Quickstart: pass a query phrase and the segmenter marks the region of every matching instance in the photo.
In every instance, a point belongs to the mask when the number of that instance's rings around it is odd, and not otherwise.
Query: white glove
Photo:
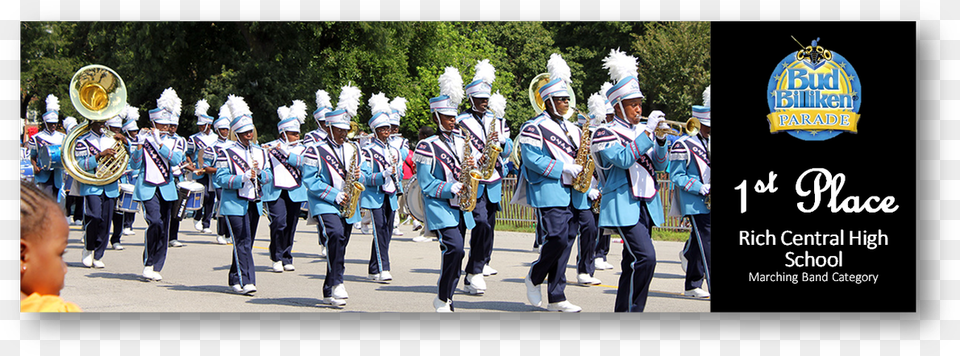
[[[458,182],[456,183],[454,183],[451,187],[451,191],[453,195],[458,195],[463,186],[463,184]]]
[[[345,199],[346,199],[346,194],[342,191],[338,193],[335,199],[335,202],[338,204],[342,204]]]
[[[655,132],[655,129],[660,126],[664,119],[665,119],[665,115],[660,111],[656,110],[648,117],[647,126],[647,130],[651,132]]]
[[[700,194],[705,196],[709,194],[710,193],[711,185],[709,184],[703,184],[700,189],[699,192]]]
[[[507,136],[502,134],[498,134],[499,145],[504,146],[506,142],[507,138]]]
[[[245,182],[250,182],[253,178],[253,170],[248,170],[243,174],[242,181]]]
[[[572,176],[576,176],[577,175],[582,171],[583,167],[580,165],[570,163],[572,164],[564,164],[562,169],[563,169],[562,173],[568,174]]]
[[[600,195],[600,191],[597,189],[590,189],[588,192],[588,198],[591,200],[596,200]]]
[[[394,173],[394,167],[391,166],[383,169],[382,172],[385,176],[392,176]]]

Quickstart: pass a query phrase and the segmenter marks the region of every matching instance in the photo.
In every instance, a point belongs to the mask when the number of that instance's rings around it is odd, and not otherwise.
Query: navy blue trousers
[[[151,199],[141,202],[144,210],[144,217],[148,225],[145,235],[144,254],[144,266],[153,266],[153,270],[157,272],[161,271],[165,261],[167,250],[169,227],[168,223],[170,219],[171,207],[174,202],[163,200],[160,196],[159,187]]]
[[[229,223],[228,227],[234,237],[233,246],[233,254],[231,266],[228,276],[228,285],[241,284],[239,285],[255,284],[255,267],[253,259],[252,248],[254,239],[259,221],[259,211],[256,203],[251,201],[248,206],[247,214],[239,216],[224,216]]]
[[[688,260],[688,264],[685,279],[685,290],[689,290],[701,287],[704,279],[706,278],[709,289],[710,284],[711,248],[711,214],[689,215],[692,224],[691,235],[684,249],[684,257]]]
[[[293,202],[290,197],[287,190],[282,190],[280,196],[276,201],[266,202],[268,206],[270,221],[270,241],[269,250],[271,261],[275,262],[280,261],[285,265],[293,263],[292,258],[292,248],[300,210],[301,202]]]
[[[224,236],[227,238],[231,238],[232,236],[228,228],[227,221],[228,219],[224,216],[220,216],[217,210],[217,232],[218,236]],[[221,201],[221,196],[222,188],[217,188],[215,193],[217,201]]]
[[[349,241],[352,230],[352,224],[348,224],[344,218],[337,214],[323,214],[316,217],[319,223],[318,226],[325,241],[327,241],[327,270],[323,286],[323,297],[332,297],[332,291],[335,286],[343,283],[343,279],[345,267],[345,249]]]
[[[201,209],[194,211],[194,221],[202,221],[202,228],[209,228],[211,223],[211,219],[213,215],[213,208],[215,200],[217,196],[209,189],[211,177],[206,173],[200,178],[195,181],[205,186],[204,193]]]
[[[439,229],[437,232],[440,239],[440,248],[442,252],[440,276],[438,282],[438,296],[441,301],[451,301],[459,282],[462,262],[465,254],[464,249],[464,239],[466,228],[464,221],[463,212],[459,210],[460,216],[460,223],[458,226]]]
[[[115,198],[108,198],[104,192],[99,195],[91,195],[83,197],[84,205],[84,213],[85,249],[94,251],[94,259],[101,260],[109,240],[109,230],[114,208]]]
[[[465,272],[469,274],[481,274],[484,266],[489,263],[493,249],[494,234],[496,222],[496,214],[499,209],[499,204],[490,202],[486,188],[484,194],[479,197],[477,201],[476,206],[472,213],[476,223],[475,227],[471,229],[470,246],[470,252],[467,263],[465,267]]]
[[[652,220],[645,204],[642,204],[641,211],[638,223],[631,227],[620,227],[616,228],[623,240],[624,249],[621,265],[622,271],[619,281],[614,312],[643,312],[648,297],[650,282],[652,281],[656,264],[656,256],[651,237]]]
[[[540,221],[537,228],[542,229],[543,243],[539,258],[533,262],[530,274],[531,280],[535,286],[543,283],[545,279],[548,283],[548,303],[555,303],[567,300],[564,293],[566,282],[565,271],[572,247],[578,233],[578,220],[574,218],[572,205],[565,207],[558,207],[538,208]]]
[[[168,241],[178,240],[179,229],[180,225],[180,220],[177,215],[179,211],[180,205],[184,203],[182,199],[178,199],[178,200],[171,202],[169,209],[171,210],[167,218],[168,219],[167,224],[169,228],[168,237]]]
[[[135,216],[135,213],[121,211],[114,209],[114,213],[112,218],[113,232],[110,238],[110,243],[112,244],[119,243],[122,236],[122,230],[128,228],[132,228],[133,220]]]
[[[607,256],[610,250],[610,245],[611,235],[603,233],[606,230],[598,227],[598,235],[599,235],[596,247],[596,251],[595,258],[600,258],[604,261],[607,261]],[[595,221],[599,222],[599,214],[594,214]]]
[[[596,217],[589,208],[585,210],[579,210],[574,208],[573,211],[579,225],[577,265],[577,274],[587,274],[593,277],[595,270],[595,255],[598,238],[598,230]]]
[[[373,230],[374,238],[372,242],[371,253],[368,269],[369,274],[377,274],[383,271],[390,271],[389,254],[389,244],[391,240],[393,231],[393,223],[395,215],[391,205],[389,199],[385,197],[384,202],[381,208],[373,209],[369,209],[372,216],[374,228]]]

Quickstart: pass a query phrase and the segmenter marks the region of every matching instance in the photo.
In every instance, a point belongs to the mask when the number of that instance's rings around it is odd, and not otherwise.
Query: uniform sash
[[[379,168],[378,171],[382,172],[385,168],[390,165],[386,156],[385,151],[393,148],[388,145],[385,148],[378,143],[373,143],[365,149],[370,160],[377,164]],[[381,187],[382,191],[388,194],[396,193],[397,187],[393,178],[388,178]],[[395,170],[394,174],[397,174],[396,169],[402,169],[402,167],[399,163],[399,154],[390,153],[394,159],[393,166]]]
[[[431,148],[434,161],[439,163],[443,172],[445,181],[449,181],[458,182],[461,171],[460,165],[461,157],[455,152],[459,152],[462,154],[465,141],[461,136],[454,136],[452,148],[445,140],[445,135],[440,134],[431,143],[430,148]],[[455,197],[447,201],[452,208],[459,209],[459,199]],[[442,189],[442,185],[437,189]],[[436,195],[440,195],[438,191]]]
[[[302,177],[299,169],[290,165],[287,160],[290,154],[281,145],[275,149],[269,150],[274,176],[274,186],[285,189],[292,189],[300,186]],[[301,145],[296,147],[290,147],[290,151],[298,151],[302,152],[303,148]]]
[[[657,185],[655,171],[655,167],[653,161],[649,156],[649,151],[640,155],[637,160],[628,170],[628,179],[633,197],[640,199],[649,199],[656,195],[657,191]],[[621,145],[627,146],[643,133],[643,128],[638,126],[630,127],[626,127],[621,124],[613,124],[606,128],[615,132]]]
[[[236,175],[245,174],[250,168],[252,164],[248,160],[248,155],[251,160],[259,162],[259,166],[262,170],[264,166],[262,163],[264,157],[257,157],[263,154],[260,152],[252,152],[254,147],[250,147],[250,150],[245,150],[239,145],[234,145],[224,149],[227,158],[231,168]],[[258,178],[254,176],[250,182],[244,182],[242,187],[238,191],[238,196],[248,200],[257,200],[261,197],[262,192],[254,188],[253,180]]]
[[[469,116],[474,119],[466,119],[459,121],[464,132],[469,139],[473,146],[474,157],[478,162],[483,153],[483,149],[486,144],[486,140],[489,133],[485,131],[490,125],[490,120],[499,120],[490,115],[484,115],[482,125],[471,112]],[[502,178],[500,174],[502,170],[502,159],[497,155],[494,172],[489,179],[481,180],[482,183],[493,183],[498,181]],[[499,130],[497,135],[501,136],[504,135],[502,128],[503,122],[499,121],[495,126],[495,130]]]
[[[331,173],[331,186],[339,190],[343,190],[343,183],[346,177],[346,163],[342,160],[349,160],[353,153],[344,145],[340,147],[340,152],[342,156],[338,154],[337,150],[332,147],[329,143],[324,142],[315,146],[318,155]]]
[[[551,119],[547,119],[540,122],[541,136],[546,148],[550,153],[553,158],[566,164],[574,164],[577,151],[574,145],[569,141],[570,139],[557,122]],[[572,177],[568,175],[562,175],[561,180],[563,184],[568,186],[572,185]]]
[[[143,139],[144,143],[142,146],[146,159],[144,160],[145,168],[144,179],[145,181],[154,185],[163,185],[169,182],[170,167],[166,157],[162,156],[154,145],[153,140]]]

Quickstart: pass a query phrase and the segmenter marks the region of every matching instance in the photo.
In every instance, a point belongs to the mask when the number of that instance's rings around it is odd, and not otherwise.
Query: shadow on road
[[[385,285],[376,289],[379,291],[406,292],[416,293],[433,294],[437,293],[437,286],[401,286]]]
[[[526,312],[531,311],[540,311],[544,309],[531,306],[525,303],[519,302],[491,301],[463,301],[464,298],[454,299],[453,305],[455,309],[461,311],[481,311],[479,310],[488,311],[515,312],[520,311]]]

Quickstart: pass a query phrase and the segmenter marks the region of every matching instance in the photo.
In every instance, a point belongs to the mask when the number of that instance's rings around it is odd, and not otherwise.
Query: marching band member
[[[216,201],[214,206],[213,213],[217,220],[217,236],[216,240],[218,244],[225,245],[232,237],[230,230],[227,226],[227,219],[220,214],[219,207],[222,200],[222,187],[216,180],[215,175],[217,171],[216,162],[217,152],[222,149],[232,145],[233,141],[229,140],[230,122],[230,109],[225,103],[219,110],[218,118],[214,121],[213,125],[217,135],[217,140],[211,145],[204,148],[203,157],[202,168],[205,174],[214,174],[211,183],[215,193]]]
[[[498,117],[487,109],[492,92],[492,84],[495,79],[495,70],[487,58],[476,64],[474,80],[466,86],[465,91],[471,107],[456,117],[462,133],[473,146],[472,152],[475,160],[480,164],[485,164],[488,158],[483,157],[484,147],[489,144],[502,148],[499,156],[495,157],[494,169],[491,176],[482,180],[478,186],[476,207],[472,212],[476,227],[471,230],[470,253],[465,270],[467,274],[466,280],[469,284],[467,290],[474,294],[482,294],[486,287],[483,277],[498,273],[488,265],[492,253],[496,220],[496,213],[500,210],[501,188],[501,176],[503,159],[509,157],[513,143],[509,136],[509,131],[502,117]],[[498,142],[486,142],[495,136]]]
[[[611,237],[609,229],[599,228],[599,237],[596,246],[596,252],[594,264],[596,270],[603,270],[614,269],[613,265],[607,262],[607,256],[610,250],[610,243]],[[608,82],[604,82],[601,86],[599,94],[603,97],[605,109],[605,114],[603,118],[598,117],[594,117],[594,120],[599,120],[603,123],[597,127],[612,123],[614,119],[614,109],[607,98],[605,94],[613,85]],[[595,179],[597,179],[598,187],[603,187],[600,181],[603,177],[602,173],[599,169],[595,169]],[[595,214],[595,219],[599,224],[599,212]]]
[[[181,194],[177,184],[186,180],[186,176],[183,165],[177,165],[172,167],[172,171],[174,176],[174,186],[178,192],[178,198],[174,204],[170,204],[169,222],[167,224],[170,230],[168,233],[169,239],[169,247],[183,247],[184,245],[178,240],[179,230],[181,219],[178,213],[180,206],[187,197]],[[178,135],[177,131],[180,116],[178,114],[171,117],[171,124],[167,126],[169,136],[174,140],[173,150],[182,156],[186,158],[186,149],[187,143],[186,139]]]
[[[596,269],[595,260],[596,248],[599,237],[597,223],[597,215],[591,209],[592,203],[600,197],[600,192],[598,188],[598,174],[595,169],[591,178],[589,191],[582,193],[575,189],[571,190],[574,216],[578,221],[579,227],[578,231],[577,280],[578,284],[587,285],[598,285],[602,283],[600,279],[594,277]],[[592,135],[601,124],[604,116],[605,107],[602,95],[594,93],[588,100],[588,109],[592,119],[578,113],[578,127],[570,131],[571,135],[577,145],[578,150],[581,143],[582,135]],[[587,120],[590,120],[590,130],[584,132],[583,126],[587,124]]]
[[[559,54],[552,54],[547,66],[551,81],[541,87],[539,92],[544,101],[545,110],[522,125],[519,141],[523,163],[517,192],[514,197],[514,202],[523,202],[537,209],[539,221],[538,226],[542,231],[544,239],[539,256],[524,279],[529,302],[536,307],[542,304],[541,284],[546,280],[548,284],[548,311],[579,312],[581,308],[567,301],[564,292],[566,281],[565,272],[572,245],[576,238],[578,223],[574,216],[574,201],[571,193],[573,180],[583,168],[575,162],[577,140],[572,140],[569,133],[575,126],[565,121],[563,116],[569,109],[569,95],[570,69]]]
[[[293,154],[299,154],[303,152],[305,146],[299,144],[300,138],[300,125],[307,115],[305,102],[295,99],[290,107],[285,106],[278,108],[278,115],[280,119],[277,126],[281,137],[266,144],[269,148],[267,152],[272,170],[273,180],[263,186],[263,201],[267,204],[270,216],[270,257],[273,262],[272,268],[274,272],[292,271],[296,269],[293,264],[292,250],[301,204],[307,200],[306,188],[302,184],[301,170],[296,166],[288,163],[288,158]]]
[[[599,226],[607,228],[616,229],[622,238],[624,247],[621,265],[623,272],[619,280],[614,312],[643,312],[656,263],[655,251],[651,238],[651,228],[663,222],[662,206],[658,196],[655,172],[665,170],[667,163],[664,137],[655,137],[654,130],[663,122],[662,114],[650,116],[645,126],[640,123],[643,97],[638,85],[636,58],[614,49],[603,62],[616,83],[606,94],[615,111],[614,122],[598,130],[593,137],[592,152],[597,158],[597,168],[602,171],[603,179]]]
[[[400,122],[401,116],[405,115],[406,109],[406,99],[402,97],[395,97],[390,103],[391,111],[389,115],[390,129],[390,134],[387,142],[392,147],[398,150],[401,154],[401,166],[398,175],[400,183],[398,186],[398,191],[397,195],[400,196],[399,209],[394,211],[393,228],[393,235],[398,236],[404,235],[398,228],[400,221],[399,216],[401,211],[405,209],[405,203],[402,199],[404,184],[406,183],[403,179],[402,167],[410,153],[409,142],[399,134]]]
[[[393,222],[398,205],[397,194],[400,190],[398,178],[402,167],[401,153],[387,143],[391,131],[389,118],[390,114],[389,101],[382,92],[372,96],[368,103],[371,108],[372,116],[368,123],[371,129],[375,131],[375,138],[368,144],[362,148],[362,161],[361,168],[364,178],[363,182],[366,188],[361,195],[360,206],[370,211],[374,226],[371,254],[368,270],[370,279],[383,282],[391,281],[389,254],[389,246],[393,232]]]
[[[318,128],[304,135],[303,144],[305,146],[312,144],[323,142],[328,135],[329,131],[328,125],[325,118],[326,114],[333,110],[329,94],[323,90],[318,90],[316,93],[316,101],[317,109],[313,112],[313,116],[317,124]]]
[[[220,214],[226,217],[234,243],[231,267],[228,276],[228,283],[236,293],[251,294],[257,291],[255,284],[255,273],[252,248],[259,220],[258,202],[261,198],[261,186],[272,181],[273,177],[265,151],[254,142],[252,113],[242,97],[230,95],[227,100],[232,119],[231,130],[237,134],[238,141],[233,144],[218,150],[216,162],[217,169],[216,180],[222,188],[220,210]]]
[[[354,209],[351,216],[347,218],[341,214],[341,208],[348,198],[345,185],[351,174],[355,182],[363,180],[360,164],[360,153],[356,144],[345,144],[346,135],[350,128],[349,120],[349,112],[355,112],[359,104],[360,91],[355,87],[344,87],[336,110],[327,112],[325,118],[331,133],[324,141],[308,147],[302,157],[303,182],[307,189],[307,195],[311,213],[315,213],[322,239],[327,242],[327,269],[323,286],[323,304],[345,306],[348,295],[343,284],[345,249],[349,241],[353,224],[360,220],[359,203]],[[291,155],[290,159],[294,160],[297,156]],[[353,172],[349,171],[353,164]]]
[[[699,120],[701,125],[698,133],[694,136],[685,135],[672,145],[670,152],[670,168],[671,180],[675,186],[675,198],[671,211],[689,217],[692,227],[690,236],[681,254],[688,260],[684,285],[684,295],[700,298],[708,298],[710,293],[702,289],[703,280],[706,279],[709,289],[710,283],[711,249],[711,213],[705,202],[710,193],[711,171],[710,167],[709,140],[711,127],[710,108],[710,86],[704,92],[704,106],[693,105],[692,110],[693,116]]]
[[[129,235],[133,235],[132,227],[135,216],[135,213],[116,210],[113,219],[112,223],[114,227],[114,231],[110,238],[110,244],[114,250],[123,250],[124,248],[120,243],[121,236]],[[125,110],[121,112],[119,116],[125,120],[121,130],[127,141],[131,145],[138,145],[137,141],[139,130],[137,126],[137,122],[139,115],[137,108],[128,105]],[[139,174],[131,168],[131,162],[127,161],[127,172],[121,176],[118,182],[122,184],[134,184]]]
[[[35,174],[35,181],[40,189],[59,201],[59,192],[63,183],[63,167],[55,166],[50,169],[40,169],[37,159],[39,148],[46,146],[60,146],[65,138],[65,134],[56,130],[59,122],[59,99],[51,93],[46,99],[46,107],[47,111],[42,115],[44,125],[42,130],[30,138],[27,145],[30,151],[30,158]],[[75,215],[75,219],[80,218]]]
[[[106,247],[109,243],[109,229],[114,210],[116,199],[119,194],[118,183],[116,181],[103,185],[79,183],[80,193],[84,199],[85,222],[84,227],[85,233],[84,237],[85,248],[82,254],[81,262],[88,267],[105,268],[102,259]],[[113,156],[116,152],[114,147],[117,142],[126,146],[126,138],[122,135],[111,130],[107,130],[104,126],[116,127],[117,132],[122,125],[120,117],[114,117],[106,121],[90,121],[90,131],[77,139],[75,151],[77,162],[80,168],[89,173],[95,173],[100,161]]]
[[[417,178],[423,193],[427,229],[436,232],[440,236],[442,255],[437,297],[433,300],[433,305],[437,312],[452,312],[454,308],[452,304],[453,295],[459,282],[461,267],[464,255],[464,238],[465,230],[474,228],[473,215],[460,210],[458,195],[464,185],[458,181],[462,162],[466,159],[468,164],[472,162],[473,157],[463,157],[464,138],[455,133],[455,118],[457,114],[457,107],[463,96],[462,78],[455,67],[447,67],[444,74],[439,77],[441,96],[429,99],[431,115],[437,120],[439,133],[420,141],[416,147],[414,159],[417,163]]]
[[[182,151],[173,149],[176,141],[169,133],[169,125],[173,123],[173,117],[179,114],[181,107],[181,100],[172,88],[166,88],[157,101],[157,108],[149,111],[149,115],[154,127],[150,130],[141,130],[137,146],[130,145],[131,169],[141,171],[135,183],[134,200],[141,201],[148,227],[145,234],[144,255],[144,269],[142,275],[145,279],[158,281],[162,279],[159,273],[164,264],[167,250],[171,207],[178,197],[173,175],[172,167],[180,164],[184,159]]]
[[[211,177],[214,172],[208,173],[201,170],[202,162],[202,153],[206,147],[213,145],[217,140],[217,135],[212,131],[213,117],[206,114],[210,106],[205,99],[200,99],[195,106],[195,114],[198,120],[197,122],[198,132],[188,138],[187,143],[186,155],[188,164],[187,168],[192,171],[200,171],[200,174],[191,173],[195,181],[204,186],[204,196],[201,209],[194,212],[194,226],[197,231],[208,233],[212,233],[210,226],[213,213],[213,208],[216,197]]]

